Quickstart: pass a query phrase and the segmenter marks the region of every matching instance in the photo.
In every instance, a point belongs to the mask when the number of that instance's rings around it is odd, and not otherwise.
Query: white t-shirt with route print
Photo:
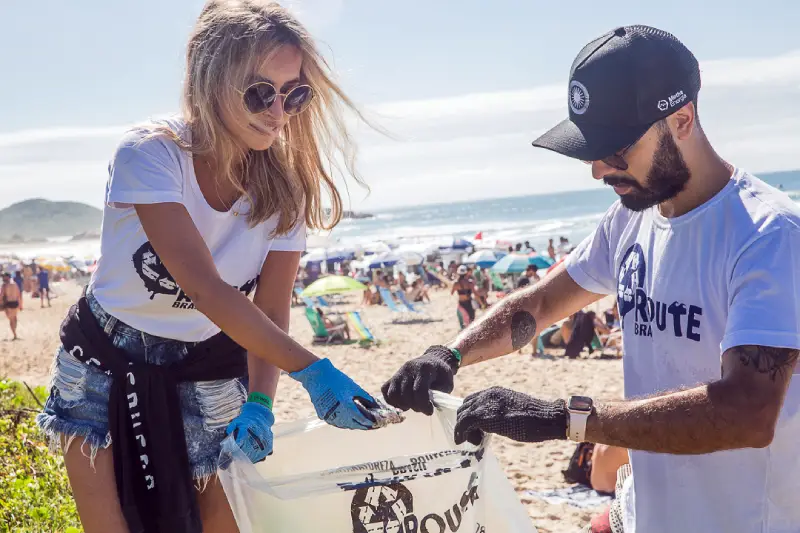
[[[709,201],[682,216],[666,219],[656,207],[635,213],[616,202],[607,212],[596,229],[566,260],[567,273],[580,285],[593,293],[616,294],[623,328],[625,398],[644,397],[720,379],[721,353],[732,347],[749,344],[800,349],[800,209],[789,197],[738,168],[724,188]],[[792,379],[772,443],[767,448],[730,450],[701,455],[672,455],[630,450],[632,476],[625,485],[622,496],[627,533],[787,533],[800,531],[800,461],[796,458],[800,436],[800,379]]]
[[[223,280],[249,295],[255,289],[261,268],[269,251],[301,251],[305,249],[306,231],[302,221],[286,234],[273,239],[271,235],[277,223],[277,215],[251,229],[246,221],[247,201],[240,198],[229,212],[219,212],[208,205],[197,183],[191,155],[165,136],[143,140],[145,133],[134,128],[125,135],[110,164],[101,232],[101,255],[89,287],[104,310],[128,325],[152,335],[189,342],[202,341],[218,333],[219,328],[195,308],[189,297],[181,290],[158,257],[144,232],[133,205],[171,202],[180,203],[185,207],[210,251],[217,269]],[[181,118],[170,118],[163,121],[184,139],[190,132]]]

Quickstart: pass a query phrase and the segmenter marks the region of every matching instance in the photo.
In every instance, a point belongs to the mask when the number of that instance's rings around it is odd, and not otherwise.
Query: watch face
[[[568,408],[572,410],[583,411],[590,411],[593,406],[593,401],[590,397],[580,396],[570,396]]]

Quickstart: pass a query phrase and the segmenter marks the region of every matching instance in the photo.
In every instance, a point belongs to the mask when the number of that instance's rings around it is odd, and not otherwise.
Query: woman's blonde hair
[[[290,12],[275,2],[267,0],[208,0],[189,38],[182,110],[193,134],[190,140],[180,138],[177,132],[161,130],[183,148],[195,154],[211,155],[216,164],[217,179],[230,182],[251,203],[247,221],[253,226],[277,214],[278,218],[275,234],[285,234],[302,219],[310,229],[332,229],[342,218],[342,200],[331,171],[341,171],[341,161],[349,174],[362,186],[366,186],[355,170],[356,148],[346,128],[343,111],[348,108],[364,121],[362,114],[332,79],[329,65],[317,51],[314,43],[307,31]],[[292,117],[269,149],[264,151],[249,151],[237,145],[222,120],[222,106],[228,106],[228,116],[240,116],[243,112],[241,91],[263,62],[285,44],[297,48],[302,55],[301,82],[313,87],[315,97],[304,112]],[[331,207],[329,214],[322,204],[322,186],[327,189]]]

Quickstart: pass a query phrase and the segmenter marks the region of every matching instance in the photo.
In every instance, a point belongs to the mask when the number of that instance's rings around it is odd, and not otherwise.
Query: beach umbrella
[[[392,266],[401,261],[401,258],[396,254],[392,252],[387,252],[366,257],[362,264],[366,264],[367,269],[383,268]]]
[[[328,249],[320,248],[312,250],[307,254],[301,258],[300,264],[303,266],[310,262],[317,262],[330,261],[339,262],[354,258],[354,252],[346,249]]]
[[[482,268],[489,267],[498,262],[498,258],[492,250],[480,250],[470,255],[466,258],[465,263],[470,264],[475,264]]]
[[[301,295],[305,297],[314,297],[337,293],[357,291],[362,291],[368,288],[364,284],[348,276],[331,275],[323,277],[315,281],[303,290]]]
[[[530,264],[535,266],[539,269],[548,269],[553,265],[554,261],[552,258],[546,256],[538,255],[531,255],[528,259]]]
[[[442,251],[464,251],[473,248],[473,244],[469,241],[465,239],[461,238],[454,237],[450,237],[440,243],[439,248]]]
[[[425,256],[415,251],[409,250],[397,250],[395,253],[405,264],[411,266],[415,266],[423,264],[425,260]]]
[[[365,254],[382,254],[391,252],[391,247],[386,243],[382,241],[375,242],[369,243],[363,245],[363,250]]]
[[[527,268],[529,264],[529,261],[527,256],[515,254],[508,254],[492,266],[491,270],[497,273],[504,274],[518,274],[524,272]]]

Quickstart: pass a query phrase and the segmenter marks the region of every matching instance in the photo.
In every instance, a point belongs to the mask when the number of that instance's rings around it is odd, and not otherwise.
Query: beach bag
[[[567,469],[562,471],[564,477],[566,482],[572,484],[579,483],[591,487],[591,482],[590,480],[594,447],[594,443],[584,442],[580,442],[577,446],[569,462]]]
[[[312,532],[339,533],[536,533],[535,528],[496,459],[487,447],[490,436],[478,447],[468,444],[456,446],[452,438],[456,412],[461,400],[439,393],[432,393],[436,413],[431,417],[409,412],[403,422],[372,431],[339,430],[315,418],[274,426],[274,454],[253,466],[230,438],[224,440],[219,475],[241,532],[299,533]]]

